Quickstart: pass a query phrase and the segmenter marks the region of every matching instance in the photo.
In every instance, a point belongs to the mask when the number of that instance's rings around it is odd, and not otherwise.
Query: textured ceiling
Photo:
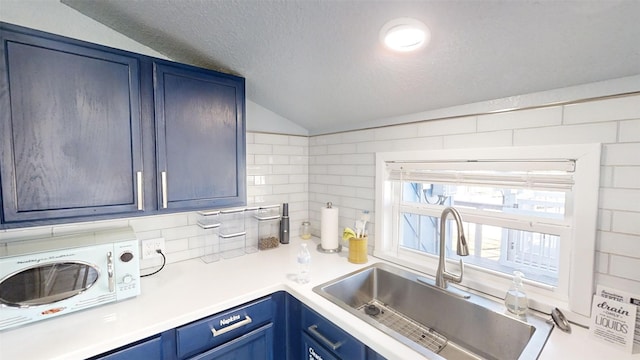
[[[344,1],[186,0],[61,0],[66,4],[174,60],[246,76],[248,99],[308,129],[311,134],[366,127],[368,121],[424,111],[640,74],[640,0],[568,1],[463,0],[459,1]],[[430,28],[432,35],[431,43],[419,52],[410,54],[395,54],[383,48],[378,39],[380,28],[390,19],[406,16],[417,18]]]

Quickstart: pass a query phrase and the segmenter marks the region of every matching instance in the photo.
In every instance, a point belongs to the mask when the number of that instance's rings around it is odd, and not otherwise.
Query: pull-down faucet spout
[[[439,261],[435,281],[436,286],[443,289],[446,289],[448,285],[448,281],[459,283],[462,281],[463,273],[463,263],[462,259],[459,260],[460,268],[460,274],[458,275],[453,274],[446,271],[445,258],[446,220],[448,215],[451,214],[456,222],[457,230],[457,254],[460,256],[467,256],[469,253],[467,243],[464,234],[461,217],[456,209],[452,207],[447,207],[442,211],[440,222]]]

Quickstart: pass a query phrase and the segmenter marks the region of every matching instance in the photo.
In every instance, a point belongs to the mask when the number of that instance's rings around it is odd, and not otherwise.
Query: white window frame
[[[574,160],[576,165],[574,175],[573,196],[567,199],[570,203],[567,207],[573,209],[572,213],[564,215],[570,226],[569,244],[565,240],[561,245],[558,286],[553,287],[527,281],[527,290],[530,308],[549,313],[555,306],[565,311],[571,321],[587,325],[589,320],[594,283],[595,249],[599,191],[601,144],[576,144],[574,145],[561,145],[415,151],[385,152],[376,153],[375,256],[413,269],[434,276],[437,266],[437,256],[404,250],[399,245],[398,231],[399,226],[397,214],[401,207],[395,187],[399,186],[397,181],[390,181],[386,163],[394,161],[466,161],[470,160],[485,161],[505,160],[522,161],[547,160]],[[471,266],[465,266],[464,278],[461,285],[502,299],[511,282],[511,278],[503,274]],[[455,270],[457,264],[450,260],[447,267]]]

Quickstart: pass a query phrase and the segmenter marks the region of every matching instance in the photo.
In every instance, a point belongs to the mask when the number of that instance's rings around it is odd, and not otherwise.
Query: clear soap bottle
[[[310,280],[311,255],[307,246],[307,243],[302,243],[298,252],[297,257],[297,263],[298,269],[297,278],[297,282],[301,284],[307,284]]]
[[[514,271],[514,275],[513,282],[511,286],[507,292],[505,298],[505,305],[508,311],[518,316],[523,316],[526,314],[528,307],[528,301],[526,293],[525,293],[522,281],[524,274],[519,271]]]

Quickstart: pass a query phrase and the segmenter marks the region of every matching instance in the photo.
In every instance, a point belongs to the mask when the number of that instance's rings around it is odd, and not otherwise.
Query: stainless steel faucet
[[[456,209],[452,207],[447,207],[442,211],[440,222],[439,261],[435,281],[436,286],[443,289],[446,289],[448,285],[448,281],[459,283],[462,281],[463,273],[463,263],[462,259],[459,260],[460,266],[460,274],[458,275],[450,273],[446,271],[445,262],[446,251],[445,250],[445,240],[446,220],[449,213],[453,216],[457,226],[457,249],[456,251],[459,256],[466,256],[469,254],[467,245],[463,230],[461,217]]]

